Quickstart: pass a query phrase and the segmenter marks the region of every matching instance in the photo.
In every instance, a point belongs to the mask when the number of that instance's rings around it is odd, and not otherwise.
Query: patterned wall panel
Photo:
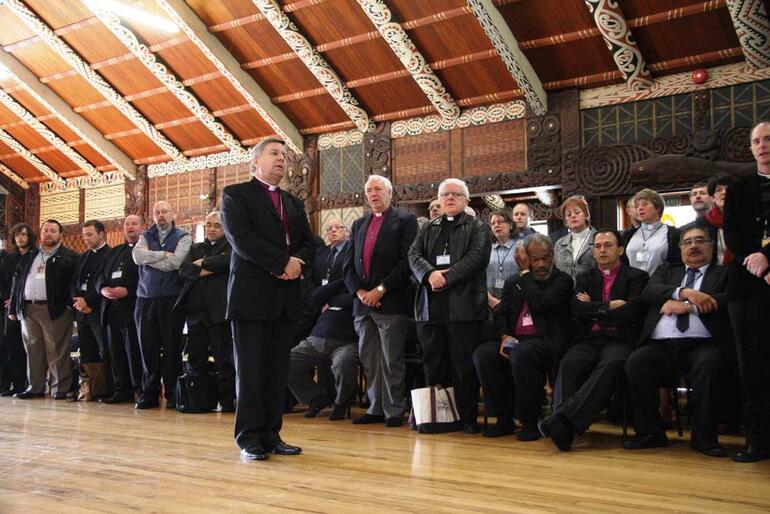
[[[364,207],[350,207],[348,208],[320,210],[320,225],[321,229],[318,234],[328,243],[324,229],[328,220],[333,217],[339,217],[342,221],[344,225],[350,229],[354,221],[362,216],[364,212]]]
[[[216,205],[221,207],[221,195],[223,188],[229,185],[250,180],[250,163],[243,163],[241,164],[218,167],[216,171],[216,189],[218,197],[216,201]]]
[[[485,175],[503,171],[520,171],[526,169],[526,147],[525,120],[522,119],[461,129],[462,141],[462,176],[469,176]]]
[[[71,191],[48,193],[40,195],[40,220],[51,219],[56,219],[62,224],[75,224],[79,223],[80,200],[80,190]]]
[[[321,172],[319,188],[320,194],[333,194],[347,192],[359,192],[363,190],[364,179],[364,152],[363,143],[339,148],[331,148],[320,151],[320,168]]]
[[[209,190],[208,170],[198,170],[193,172],[150,178],[149,189],[149,206],[151,212],[153,204],[160,200],[169,201],[177,214],[176,220],[179,227],[189,231],[193,230],[194,224],[201,221],[209,209],[209,203],[207,198],[201,199],[201,195],[207,195]]]
[[[112,219],[121,219],[124,217],[125,199],[125,189],[124,184],[118,184],[111,186],[101,187],[85,190],[85,209],[84,220],[95,219],[102,221]]]
[[[750,127],[759,121],[770,119],[770,80],[756,82],[737,85],[711,90],[711,124],[713,129],[724,129],[743,126]]]
[[[393,154],[392,169],[394,182],[398,184],[440,180],[450,176],[450,132],[443,131],[435,133],[404,137],[393,140]]]

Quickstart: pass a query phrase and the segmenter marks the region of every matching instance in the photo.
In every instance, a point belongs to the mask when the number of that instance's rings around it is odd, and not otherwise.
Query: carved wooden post
[[[208,189],[207,193],[208,205],[208,213],[216,209],[217,209],[218,203],[217,178],[218,168],[210,168],[208,171]]]
[[[37,230],[40,224],[40,197],[39,184],[31,183],[29,188],[25,192],[25,199],[24,218],[26,222]]]
[[[132,214],[139,215],[146,223],[149,215],[147,201],[149,190],[149,183],[147,175],[147,165],[139,165],[136,169],[136,179],[132,181],[125,180],[126,197],[125,210],[126,215]]]
[[[316,232],[318,223],[317,203],[314,191],[317,187],[317,178],[319,166],[318,140],[317,136],[305,136],[305,153],[296,155],[293,151],[288,151],[288,168],[282,184],[287,190],[303,201],[312,229]]]
[[[383,122],[378,124],[373,132],[366,133],[364,136],[364,172],[365,176],[376,174],[392,179],[391,156],[391,147],[390,122]]]

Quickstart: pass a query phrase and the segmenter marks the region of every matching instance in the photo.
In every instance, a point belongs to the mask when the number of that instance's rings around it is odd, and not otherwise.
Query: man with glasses
[[[726,310],[726,296],[727,274],[725,268],[711,264],[713,245],[704,227],[691,227],[681,234],[680,247],[684,264],[662,263],[652,276],[642,296],[649,308],[640,336],[641,346],[628,357],[625,365],[632,405],[636,436],[623,442],[624,448],[631,450],[668,446],[668,441],[659,409],[658,388],[669,386],[678,372],[686,373],[692,390],[690,410],[693,416],[691,442],[691,449],[712,457],[723,457],[727,454],[718,442],[713,408],[714,400],[720,387],[719,379],[724,359],[717,343],[730,336]]]

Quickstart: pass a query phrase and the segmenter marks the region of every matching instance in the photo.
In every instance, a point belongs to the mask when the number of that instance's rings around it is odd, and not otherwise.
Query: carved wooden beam
[[[467,0],[468,5],[479,23],[519,87],[523,92],[527,102],[534,113],[539,116],[544,115],[547,110],[547,97],[540,80],[529,61],[521,50],[516,39],[504,18],[490,0]]]
[[[758,69],[770,66],[770,24],[764,0],[727,0],[727,5],[746,60],[752,66]]]
[[[584,0],[587,6],[618,68],[624,77],[626,84],[631,90],[636,91],[652,87],[654,81],[646,66],[643,56],[628,26],[620,6],[616,0]]]
[[[30,186],[24,179],[2,163],[0,163],[0,172],[11,180],[18,185],[24,189],[28,189]]]
[[[172,144],[165,136],[156,129],[103,78],[90,68],[69,45],[56,35],[50,27],[39,18],[24,4],[19,0],[6,0],[4,5],[8,7],[21,21],[40,36],[43,41],[71,66],[102,95],[108,100],[169,156],[176,160],[182,160],[186,159],[177,147]]]
[[[329,64],[312,46],[275,0],[252,0],[252,2],[260,11],[289,46],[300,58],[309,70],[354,123],[359,130],[366,131],[369,125],[369,116],[351,92],[344,85],[338,74]]]
[[[442,118],[450,122],[459,116],[460,110],[440,80],[435,74],[421,53],[415,46],[400,24],[393,20],[392,12],[382,0],[357,0],[359,5],[378,30],[384,39]]]

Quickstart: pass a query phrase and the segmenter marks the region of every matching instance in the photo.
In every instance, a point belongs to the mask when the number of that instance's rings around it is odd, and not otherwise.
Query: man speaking
[[[292,324],[300,317],[301,295],[300,279],[302,266],[314,256],[314,241],[301,200],[277,188],[285,172],[287,162],[285,144],[282,140],[269,136],[254,147],[251,168],[253,177],[250,181],[228,186],[223,190],[221,218],[225,234],[232,247],[226,318],[231,321],[235,354],[237,408],[235,419],[235,437],[243,459],[265,460],[269,454],[294,455],[301,453],[301,449],[282,442],[280,434],[291,346]]]

